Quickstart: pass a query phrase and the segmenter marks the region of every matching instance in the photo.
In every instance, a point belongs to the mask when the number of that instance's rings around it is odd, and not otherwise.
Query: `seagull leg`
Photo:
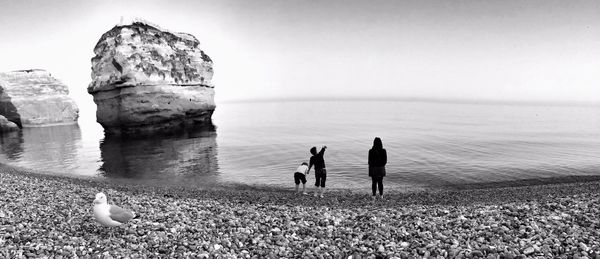
[[[126,232],[125,234],[125,228],[121,226],[119,226],[120,235],[121,237],[125,236]]]

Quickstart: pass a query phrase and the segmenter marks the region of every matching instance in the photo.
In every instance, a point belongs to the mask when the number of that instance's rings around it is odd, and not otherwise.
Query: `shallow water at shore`
[[[299,163],[309,159],[308,149],[312,146],[327,145],[326,160],[328,171],[328,186],[334,188],[352,188],[370,185],[366,170],[366,154],[375,135],[382,138],[389,157],[387,187],[394,189],[418,189],[424,187],[581,175],[600,175],[600,108],[591,106],[482,105],[478,104],[408,102],[336,101],[307,102],[228,103],[219,105],[214,117],[215,131],[202,129],[178,135],[143,139],[104,138],[101,127],[83,113],[78,126],[60,126],[24,129],[21,133],[5,134],[0,139],[0,161],[13,165],[62,174],[89,177],[101,177],[194,186],[219,183],[278,186],[292,186],[292,173]],[[310,187],[313,179],[312,173],[308,178]]]

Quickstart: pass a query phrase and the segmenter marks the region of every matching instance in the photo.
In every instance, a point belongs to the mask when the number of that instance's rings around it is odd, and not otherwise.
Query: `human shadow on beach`
[[[115,179],[127,179],[139,181],[154,182],[162,184],[187,185],[194,185],[216,181],[218,169],[216,132],[214,127],[202,127],[181,132],[177,134],[148,136],[141,138],[117,136],[106,136],[100,143],[101,160],[102,164],[99,170],[104,177]]]

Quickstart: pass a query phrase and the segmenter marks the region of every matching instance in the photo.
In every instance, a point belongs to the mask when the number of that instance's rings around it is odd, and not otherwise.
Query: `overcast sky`
[[[600,101],[600,1],[480,1],[293,1],[289,0],[237,1],[56,1],[0,0],[0,71],[34,68],[46,69],[68,86],[81,107],[96,107],[85,90],[90,81],[92,51],[100,36],[119,22],[121,16],[143,18],[170,30],[191,33],[201,41],[201,48],[214,59],[216,101],[268,98],[365,97],[409,97],[520,100]]]

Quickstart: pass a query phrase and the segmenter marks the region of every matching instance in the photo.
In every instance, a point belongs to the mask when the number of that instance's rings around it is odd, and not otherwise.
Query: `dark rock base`
[[[112,136],[142,137],[153,135],[167,135],[178,134],[187,131],[204,130],[202,131],[211,130],[215,130],[211,118],[213,110],[203,112],[199,117],[187,118],[167,121],[159,123],[131,125],[116,127],[108,127],[103,125],[105,134]]]
[[[166,134],[200,126],[212,126],[211,117],[215,109],[214,100],[214,89],[197,85],[141,85],[117,88],[110,91],[104,91],[93,93],[94,101],[98,106],[96,114],[98,123],[102,125],[107,135],[143,135]]]

